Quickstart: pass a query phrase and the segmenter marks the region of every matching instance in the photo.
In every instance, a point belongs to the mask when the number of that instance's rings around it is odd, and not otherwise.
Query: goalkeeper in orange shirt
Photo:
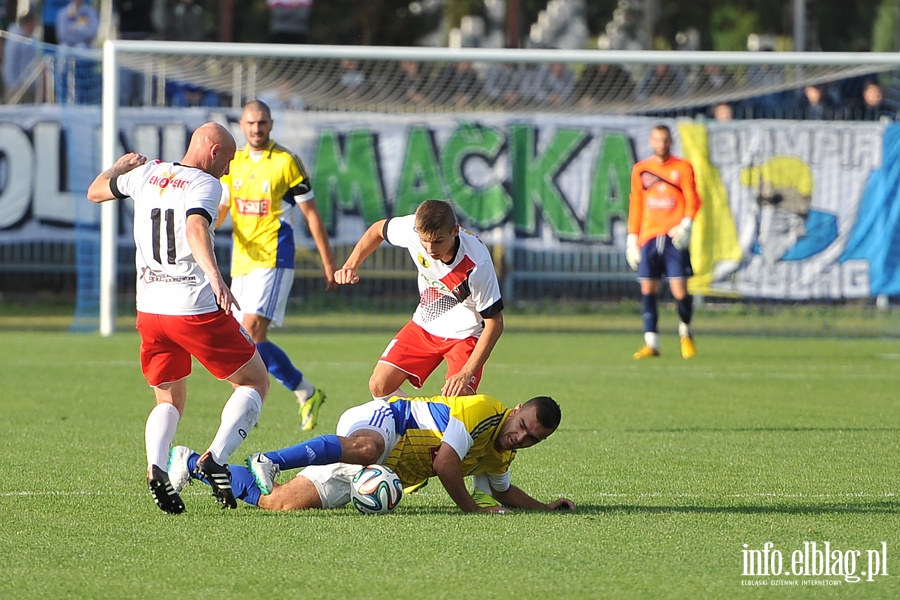
[[[689,250],[693,221],[701,205],[701,200],[696,190],[693,169],[689,162],[671,154],[672,135],[668,126],[659,124],[652,129],[649,142],[654,155],[635,164],[632,171],[630,200],[627,229],[626,258],[629,265],[637,271],[642,297],[644,332],[644,346],[633,355],[636,360],[659,356],[658,314],[657,299],[660,278],[665,273],[680,316],[679,330],[681,352],[684,360],[696,356],[696,348],[689,328],[693,311],[693,301],[687,290],[687,279],[693,275]]]

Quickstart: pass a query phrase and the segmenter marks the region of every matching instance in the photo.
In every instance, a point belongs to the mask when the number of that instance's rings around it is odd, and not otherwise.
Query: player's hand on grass
[[[337,285],[354,284],[360,280],[356,269],[344,268],[334,271],[334,281]]]
[[[568,499],[564,498],[560,498],[548,504],[548,510],[569,510],[574,511],[576,506],[574,502]]]

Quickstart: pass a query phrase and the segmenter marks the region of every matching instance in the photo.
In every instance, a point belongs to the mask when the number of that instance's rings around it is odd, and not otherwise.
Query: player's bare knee
[[[384,442],[380,435],[374,432],[368,431],[356,431],[348,437],[341,439],[342,451],[342,460],[346,462],[351,462],[363,465],[371,464],[377,462],[384,450]]]
[[[381,378],[377,378],[374,376],[369,379],[369,386],[370,392],[372,396],[378,398],[382,397],[395,390],[388,390],[387,387],[388,387],[385,383]]]

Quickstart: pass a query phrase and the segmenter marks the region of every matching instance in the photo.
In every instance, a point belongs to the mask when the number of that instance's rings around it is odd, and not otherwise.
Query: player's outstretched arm
[[[458,372],[448,376],[441,390],[441,394],[447,396],[467,395],[473,393],[469,385],[472,375],[486,363],[502,333],[504,328],[502,312],[484,319],[484,329],[468,360]]]
[[[433,462],[435,473],[450,496],[461,510],[466,513],[481,512],[498,512],[502,507],[480,508],[467,490],[461,468],[461,460],[453,447],[446,443],[442,443],[438,450]]]
[[[340,285],[349,284],[354,284],[359,281],[358,270],[364,260],[376,250],[384,240],[383,230],[386,220],[382,219],[372,224],[363,235],[358,242],[342,267],[334,272],[334,282]]]
[[[517,508],[521,508],[543,510],[575,510],[575,502],[565,498],[560,498],[550,503],[543,503],[535,499],[519,488],[511,484],[510,487],[504,492],[493,491],[493,497],[504,505]]]
[[[98,175],[89,187],[87,193],[88,200],[95,203],[99,203],[115,199],[115,197],[110,187],[110,182],[112,179],[146,163],[148,157],[135,153],[127,153],[119,158],[111,167]]]
[[[313,198],[307,201],[299,203],[298,205],[306,220],[321,258],[323,264],[323,268],[327,291],[335,289],[336,285],[334,278],[334,274],[336,269],[334,253],[331,247],[325,226]]]

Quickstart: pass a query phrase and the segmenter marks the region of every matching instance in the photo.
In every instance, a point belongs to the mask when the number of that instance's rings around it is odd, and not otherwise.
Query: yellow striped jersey
[[[301,160],[286,148],[272,141],[257,161],[253,159],[249,147],[245,147],[236,153],[230,165],[230,173],[221,178],[222,185],[228,187],[230,209],[234,230],[231,276],[243,275],[259,268],[293,268],[295,259],[294,228],[291,218],[291,207],[298,202],[304,202],[314,198],[309,176]]]
[[[511,462],[515,456],[515,450],[497,451],[494,445],[502,424],[508,416],[509,410],[494,398],[486,395],[468,396],[439,396],[424,398],[393,397],[388,402],[396,424],[399,440],[384,465],[395,471],[405,487],[435,476],[433,459],[443,441],[451,445],[460,457],[463,476],[487,474],[498,478],[507,474]]]

